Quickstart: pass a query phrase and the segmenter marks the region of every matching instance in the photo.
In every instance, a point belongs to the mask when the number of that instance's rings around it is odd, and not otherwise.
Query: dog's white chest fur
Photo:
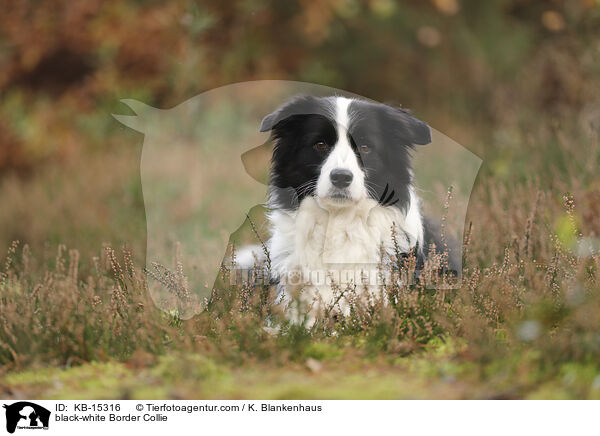
[[[406,252],[417,243],[421,241],[423,232],[418,204],[415,197],[406,215],[398,208],[381,206],[374,200],[369,198],[363,199],[353,206],[344,208],[324,207],[313,197],[306,197],[295,212],[275,210],[270,215],[272,234],[269,244],[272,269],[285,284],[291,273],[302,273],[304,284],[311,286],[324,303],[328,303],[332,295],[331,285],[322,282],[314,284],[310,278],[314,278],[316,274],[322,277],[335,270],[353,270],[376,269],[383,255],[392,255],[394,250],[392,227],[398,231],[396,240],[401,251]]]

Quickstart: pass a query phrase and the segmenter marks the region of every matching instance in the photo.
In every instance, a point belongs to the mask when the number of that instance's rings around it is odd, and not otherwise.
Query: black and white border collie
[[[260,132],[270,131],[273,143],[268,208],[268,219],[271,236],[267,244],[270,257],[272,274],[280,281],[280,289],[289,296],[292,287],[302,287],[302,299],[310,308],[309,324],[321,309],[335,302],[342,313],[349,313],[349,305],[342,299],[338,299],[330,277],[333,272],[364,274],[366,266],[376,269],[386,255],[390,259],[398,249],[403,253],[415,252],[418,264],[422,264],[432,243],[437,243],[422,215],[420,201],[414,189],[410,155],[417,147],[431,142],[430,127],[405,110],[369,101],[338,96],[326,97],[301,96],[291,100],[263,119]],[[355,288],[367,290],[366,296],[377,292],[377,286],[369,284]],[[248,250],[240,250],[239,259],[248,258]]]

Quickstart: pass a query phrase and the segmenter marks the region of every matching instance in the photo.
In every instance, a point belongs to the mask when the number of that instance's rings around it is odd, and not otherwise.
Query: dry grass
[[[251,367],[255,361],[275,368],[288,367],[314,358],[314,345],[324,343],[332,352],[391,359],[418,355],[435,344],[448,343],[462,344],[447,359],[455,365],[468,365],[482,385],[491,389],[492,394],[522,397],[545,383],[560,383],[566,370],[574,367],[576,376],[585,378],[570,395],[583,398],[594,395],[600,370],[600,292],[599,282],[600,254],[585,244],[596,236],[594,225],[582,217],[597,207],[597,194],[584,194],[586,210],[581,211],[570,193],[559,201],[550,193],[523,187],[510,193],[502,187],[490,192],[490,202],[477,223],[470,224],[465,240],[466,267],[460,289],[438,292],[419,285],[390,285],[385,289],[388,301],[376,300],[367,304],[355,298],[350,317],[328,316],[309,330],[286,322],[273,304],[273,293],[268,286],[254,288],[246,283],[233,285],[213,296],[205,311],[191,320],[182,321],[176,313],[163,313],[149,300],[147,277],[137,270],[127,248],[118,253],[106,246],[91,262],[90,274],[81,276],[79,252],[60,246],[54,260],[37,263],[26,246],[11,245],[0,276],[0,362],[6,372],[27,367],[77,365],[95,361],[139,362],[141,356],[150,356],[144,366],[153,367],[158,356],[179,353],[200,354],[226,367],[233,364]],[[276,335],[265,332],[267,322],[281,322],[282,328]],[[512,212],[500,220],[495,215],[505,209]],[[329,351],[319,358],[327,362]],[[496,221],[485,225],[485,217]]]

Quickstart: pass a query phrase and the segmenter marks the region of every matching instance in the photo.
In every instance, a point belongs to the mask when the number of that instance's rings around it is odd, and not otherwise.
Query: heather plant
[[[112,358],[125,359],[138,349],[153,353],[161,353],[171,343],[179,339],[178,331],[170,325],[165,315],[155,310],[147,292],[145,279],[136,272],[130,252],[124,249],[120,262],[112,249],[105,246],[100,255],[92,259],[93,272],[83,279],[79,272],[79,253],[60,245],[52,266],[42,268],[36,272],[30,269],[33,261],[26,245],[20,250],[15,242],[9,251],[0,285],[1,292],[0,309],[2,324],[0,335],[0,358],[2,364],[20,367],[35,363],[47,365],[73,364]]]
[[[218,356],[243,360],[249,358],[270,359],[282,352],[302,359],[302,349],[315,340],[349,340],[369,353],[411,354],[436,338],[465,340],[469,357],[483,364],[491,363],[504,353],[539,352],[539,359],[549,365],[575,361],[595,362],[600,352],[599,334],[596,328],[599,314],[598,277],[599,255],[591,248],[587,251],[582,247],[583,235],[573,226],[576,251],[566,246],[555,233],[546,234],[550,242],[542,251],[532,248],[532,235],[540,238],[544,228],[535,215],[540,206],[537,200],[526,219],[524,236],[506,247],[501,261],[486,267],[469,266],[465,269],[461,286],[455,289],[440,289],[429,286],[423,281],[392,280],[382,286],[380,296],[366,300],[358,297],[360,289],[355,286],[337,289],[351,304],[350,316],[344,318],[332,305],[309,331],[288,322],[276,303],[276,291],[270,283],[233,282],[212,294],[201,314],[190,320],[181,320],[176,313],[166,313],[157,309],[149,297],[147,280],[159,280],[179,297],[187,295],[184,272],[180,269],[173,273],[157,265],[156,271],[136,272],[131,252],[125,248],[120,254],[105,246],[100,256],[92,258],[93,273],[84,278],[79,275],[80,254],[61,245],[51,266],[37,267],[27,246],[10,245],[1,277],[1,300],[0,359],[4,365],[26,366],[33,362],[46,364],[114,359],[127,360],[138,350],[157,354],[208,347]],[[396,264],[397,272],[405,277],[413,276],[416,262],[413,255]],[[575,224],[577,214],[572,196],[565,198],[565,214]],[[471,230],[465,237],[465,258],[472,256]],[[436,254],[433,264],[443,262],[443,256]],[[231,270],[223,265],[222,273],[226,279]]]
[[[539,384],[566,377],[577,397],[592,395],[600,357],[600,297],[598,283],[599,254],[581,224],[581,214],[572,194],[566,194],[560,202],[539,191],[530,191],[530,209],[505,225],[522,227],[522,236],[507,239],[501,258],[487,265],[476,262],[485,244],[475,223],[469,223],[464,242],[465,266],[460,286],[441,289],[423,281],[391,280],[383,285],[379,296],[370,299],[358,298],[360,288],[349,286],[336,290],[350,302],[350,316],[343,317],[333,304],[310,329],[288,321],[277,302],[277,291],[271,283],[227,280],[233,269],[224,265],[221,272],[227,283],[203,301],[204,310],[192,319],[183,320],[178,314],[157,309],[149,296],[148,281],[159,282],[178,297],[188,295],[184,273],[176,264],[173,271],[158,265],[154,271],[138,271],[130,249],[124,248],[118,252],[107,246],[91,260],[87,275],[80,272],[81,261],[78,251],[59,246],[55,256],[38,262],[26,245],[12,243],[5,258],[0,279],[0,362],[5,369],[118,361],[139,365],[140,356],[150,356],[144,365],[152,367],[160,355],[187,354],[225,365],[249,365],[253,362],[284,367],[304,362],[320,368],[312,355],[327,361],[328,355],[357,354],[370,358],[417,358],[432,349],[451,350],[445,358],[451,368],[469,367],[468,376],[478,380],[501,397],[519,397],[536,389]],[[413,277],[417,263],[413,255],[394,258],[392,267],[400,277]],[[564,216],[565,224],[553,225],[541,211],[552,207],[555,215]],[[444,256],[435,253],[431,268],[444,262]],[[491,241],[501,236],[493,232]]]

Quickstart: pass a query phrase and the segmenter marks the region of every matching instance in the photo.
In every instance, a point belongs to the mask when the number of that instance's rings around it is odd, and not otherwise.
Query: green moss
[[[198,354],[193,354],[177,353],[160,357],[157,365],[151,369],[150,373],[153,377],[157,377],[167,382],[194,382],[212,379],[217,379],[228,376],[228,372],[223,365],[219,365],[209,358]]]
[[[343,351],[337,346],[329,343],[323,342],[313,342],[308,345],[304,351],[304,355],[308,358],[313,358],[317,360],[330,359],[334,359],[339,357],[343,355]]]

